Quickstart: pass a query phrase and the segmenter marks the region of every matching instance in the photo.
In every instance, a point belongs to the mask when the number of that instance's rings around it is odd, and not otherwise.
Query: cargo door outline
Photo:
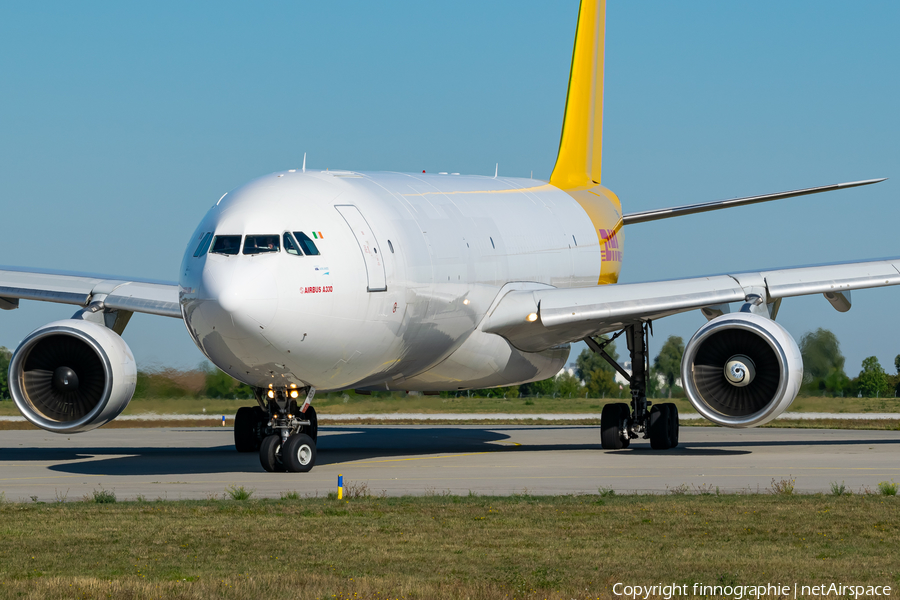
[[[381,250],[374,233],[365,218],[355,205],[336,205],[335,207],[347,223],[355,237],[363,257],[368,279],[367,286],[367,292],[379,292],[387,290],[385,268]]]

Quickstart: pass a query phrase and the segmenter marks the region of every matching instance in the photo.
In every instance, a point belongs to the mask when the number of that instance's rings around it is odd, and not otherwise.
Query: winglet
[[[570,74],[566,107],[557,161],[550,179],[551,184],[564,189],[600,183],[602,158],[602,134],[605,28],[605,0],[583,0],[580,7]]]

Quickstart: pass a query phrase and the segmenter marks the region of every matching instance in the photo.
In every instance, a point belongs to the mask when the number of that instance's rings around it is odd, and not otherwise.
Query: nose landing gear
[[[267,472],[309,472],[315,464],[318,427],[316,411],[310,404],[315,394],[315,388],[311,387],[304,390],[293,389],[257,389],[258,407],[247,407],[239,409],[235,417],[234,435],[236,449],[240,452],[259,451],[261,465]],[[305,401],[299,407],[297,400],[303,392],[307,393]]]

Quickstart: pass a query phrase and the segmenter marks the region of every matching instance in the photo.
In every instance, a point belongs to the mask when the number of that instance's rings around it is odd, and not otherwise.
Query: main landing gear
[[[234,435],[236,449],[240,452],[259,451],[261,465],[267,472],[309,472],[316,462],[316,445],[318,428],[316,411],[310,404],[315,393],[315,388],[301,389],[293,388],[280,390],[270,389],[257,389],[258,407],[241,407],[235,416]],[[297,401],[303,393],[307,395],[305,401],[299,407]]]
[[[672,403],[654,405],[646,399],[646,384],[648,372],[649,359],[647,347],[648,325],[643,323],[639,325],[630,325],[607,341],[599,343],[589,336],[584,340],[591,349],[609,363],[629,382],[632,396],[630,405],[623,403],[605,404],[601,414],[601,444],[603,449],[617,449],[628,448],[631,440],[641,437],[650,439],[651,448],[658,450],[674,448],[679,444],[679,423],[677,406]],[[627,344],[631,359],[632,373],[630,374],[605,352],[605,347],[622,334],[626,335]]]

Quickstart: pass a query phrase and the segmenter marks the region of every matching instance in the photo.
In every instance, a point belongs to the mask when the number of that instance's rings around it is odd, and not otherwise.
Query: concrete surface
[[[761,429],[740,430],[682,427],[680,447],[667,451],[652,451],[645,440],[634,441],[628,450],[601,451],[597,426],[401,426],[326,426],[320,431],[318,465],[308,474],[263,473],[256,454],[239,454],[233,450],[231,428],[102,429],[67,437],[40,431],[0,431],[0,490],[9,501],[77,499],[100,488],[113,490],[119,499],[168,499],[221,497],[229,485],[241,485],[253,490],[255,497],[278,497],[282,492],[296,491],[303,495],[324,495],[335,489],[338,473],[351,485],[365,484],[372,493],[389,495],[443,493],[509,494],[526,492],[535,494],[596,493],[599,488],[662,493],[681,485],[696,489],[765,492],[773,479],[795,478],[798,492],[829,492],[831,481],[845,482],[852,491],[890,479],[900,480],[900,431],[880,431]]]

